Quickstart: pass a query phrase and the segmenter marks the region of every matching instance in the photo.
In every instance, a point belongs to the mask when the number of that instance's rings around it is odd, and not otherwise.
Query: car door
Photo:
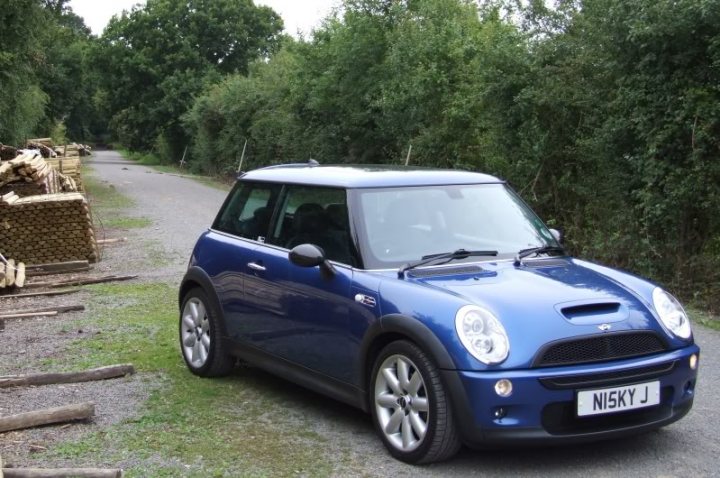
[[[317,372],[345,381],[350,377],[349,321],[350,311],[354,304],[350,297],[353,274],[351,264],[354,259],[347,222],[333,221],[332,215],[337,216],[338,206],[347,211],[345,190],[339,189],[290,185],[286,187],[276,214],[271,231],[265,242],[252,251],[245,291],[247,304],[255,311],[251,314],[259,320],[253,323],[255,330],[247,337],[256,346],[272,354]],[[334,273],[323,272],[319,267],[305,268],[292,264],[287,256],[291,248],[304,243],[313,243],[324,249],[327,257],[333,264]],[[336,212],[327,213],[330,205]]]
[[[251,287],[258,287],[253,282],[256,277],[256,271],[251,268],[255,250],[262,245],[269,230],[271,217],[282,191],[282,186],[278,184],[264,183],[238,182],[223,206],[212,228],[216,245],[213,249],[213,257],[203,261],[207,264],[213,264],[211,276],[221,304],[224,314],[228,336],[235,341],[246,342],[264,321],[262,315],[258,315],[258,309],[248,304],[246,290],[249,281]]]

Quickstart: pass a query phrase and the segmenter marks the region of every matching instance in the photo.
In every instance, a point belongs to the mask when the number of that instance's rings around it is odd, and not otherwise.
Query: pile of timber
[[[91,156],[91,147],[87,145],[75,143],[61,146],[57,146],[53,149],[58,156],[69,157],[76,157]]]
[[[47,163],[52,166],[61,174],[63,178],[70,178],[74,183],[76,189],[75,190],[80,192],[84,191],[81,172],[81,167],[82,165],[80,157],[58,157],[45,160]],[[64,188],[63,190],[67,192]]]
[[[85,196],[79,193],[63,193],[32,196],[21,198],[12,192],[0,197],[0,254],[20,260],[28,264],[38,264],[85,260],[96,262],[98,258],[98,251],[88,204]]]
[[[26,271],[25,264],[22,262],[17,262],[13,259],[9,259],[5,261],[0,257],[0,289],[10,288],[12,287],[21,288],[25,285]]]
[[[27,152],[11,160],[0,163],[0,194],[5,194],[9,192],[13,192],[22,197],[40,194],[52,194],[62,192],[77,192],[77,184],[71,176],[60,173],[49,163],[38,154]]]

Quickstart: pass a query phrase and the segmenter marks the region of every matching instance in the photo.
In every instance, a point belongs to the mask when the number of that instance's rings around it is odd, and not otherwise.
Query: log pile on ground
[[[64,193],[25,197],[21,198],[12,192],[0,197],[0,254],[20,260],[28,264],[39,264],[86,260],[95,263],[99,257],[87,199],[81,193]]]
[[[78,190],[75,180],[69,175],[62,174],[40,156],[35,153],[25,153],[13,159],[0,163],[0,194],[5,194],[11,191],[22,197],[40,194],[52,194],[60,192],[74,192]]]
[[[91,147],[87,145],[81,144],[74,143],[61,146],[56,146],[54,150],[58,156],[67,157],[82,157],[91,155]]]
[[[20,288],[25,286],[26,272],[26,265],[22,262],[16,262],[15,259],[5,259],[4,257],[0,257],[0,289],[13,288],[11,287]]]

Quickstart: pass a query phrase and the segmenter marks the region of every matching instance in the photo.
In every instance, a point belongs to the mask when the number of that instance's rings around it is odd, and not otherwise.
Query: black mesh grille
[[[588,363],[639,356],[656,353],[666,350],[666,345],[653,331],[607,334],[575,339],[550,344],[539,352],[534,362],[534,367],[540,367]]]
[[[671,373],[677,365],[677,361],[665,363],[646,367],[635,368],[610,372],[578,375],[547,377],[540,378],[539,380],[547,389],[572,389],[592,387],[605,387],[650,380]]]

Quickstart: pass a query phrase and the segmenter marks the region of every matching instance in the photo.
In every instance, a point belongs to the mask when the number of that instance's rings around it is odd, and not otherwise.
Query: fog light
[[[692,370],[696,370],[698,365],[698,357],[696,354],[692,354],[690,357],[689,362],[690,367]]]
[[[496,419],[501,419],[505,417],[507,413],[505,409],[501,407],[495,410],[494,415]]]
[[[513,389],[512,382],[507,379],[502,379],[497,381],[494,387],[497,394],[502,397],[509,397],[512,393]]]

